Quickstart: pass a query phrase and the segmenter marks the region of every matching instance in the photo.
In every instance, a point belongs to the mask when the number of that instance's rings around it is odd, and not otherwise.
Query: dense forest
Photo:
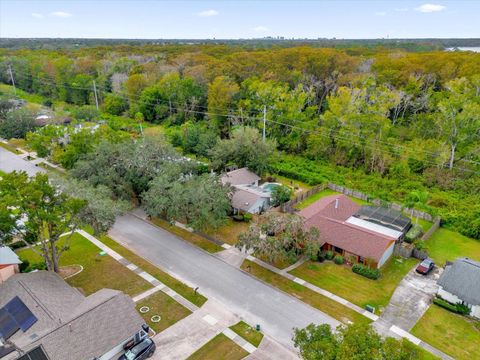
[[[97,141],[106,140],[115,142],[133,132],[138,136],[150,127],[159,126],[174,146],[219,170],[228,164],[249,165],[252,158],[240,152],[231,153],[232,144],[259,140],[251,128],[264,129],[268,142],[256,150],[268,155],[268,161],[251,165],[260,173],[282,175],[311,184],[329,181],[349,186],[389,201],[411,205],[412,193],[423,193],[413,204],[418,208],[441,216],[445,224],[471,237],[480,238],[480,54],[471,52],[424,51],[429,49],[399,49],[382,46],[357,46],[326,48],[311,45],[250,47],[239,44],[220,45],[216,44],[118,45],[113,44],[77,48],[0,50],[0,82],[11,85],[13,79],[17,88],[28,94],[35,94],[38,101],[57,115],[84,121],[106,122],[108,126],[94,136],[77,134],[69,149],[51,146],[51,138],[59,135],[57,126],[45,126],[17,136],[25,136],[33,149],[69,168],[74,168],[77,161],[88,156]],[[248,135],[239,135],[238,129],[248,129]]]

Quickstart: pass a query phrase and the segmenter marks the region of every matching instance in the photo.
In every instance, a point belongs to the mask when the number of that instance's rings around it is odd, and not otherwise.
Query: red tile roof
[[[386,250],[395,240],[391,238],[345,222],[351,216],[358,211],[361,206],[355,203],[345,195],[331,195],[321,199],[298,213],[306,219],[305,224],[307,228],[314,226],[320,230],[322,242],[341,248],[350,253],[361,256],[365,258],[371,258],[378,262],[381,258]],[[335,206],[338,198],[338,207]]]

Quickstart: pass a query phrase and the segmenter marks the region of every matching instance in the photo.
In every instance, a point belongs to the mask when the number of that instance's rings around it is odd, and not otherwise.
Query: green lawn
[[[224,250],[222,247],[210,241],[199,235],[190,232],[173,225],[166,221],[162,219],[156,218],[152,218],[151,222],[160,227],[166,230],[197,246],[210,253],[215,253]]]
[[[208,300],[200,294],[195,294],[194,290],[173,277],[169,275],[145,259],[137,255],[107,236],[103,236],[99,238],[103,243],[115,251],[128,260],[141,268],[178,293],[191,302],[200,307]]]
[[[22,152],[16,149],[16,147],[10,145],[2,142],[0,140],[0,147],[1,147],[17,155],[22,154]]]
[[[98,255],[101,250],[89,241],[79,234],[75,233],[72,238],[70,244],[70,248],[63,253],[60,259],[60,266],[79,264],[85,269],[80,273],[66,280],[70,285],[81,289],[85,295],[89,295],[103,288],[107,288],[119,290],[131,296],[136,295],[145,291],[152,287],[152,285],[139,276],[122,265],[108,255],[102,256]],[[22,260],[27,260],[31,263],[37,263],[43,260],[30,249],[21,249],[16,252]]]
[[[46,163],[42,162],[38,164],[38,166],[46,170],[55,174],[63,177],[66,176],[66,172],[59,169],[51,166]]]
[[[396,287],[401,280],[418,261],[415,259],[392,258],[381,270],[383,275],[377,280],[372,280],[352,272],[350,267],[337,265],[332,262],[327,261],[323,263],[313,262],[306,262],[299,267],[291,271],[290,273],[319,287],[338,295],[363,308],[366,304],[374,306],[378,309],[387,305]]]
[[[150,308],[148,312],[140,314],[151,328],[157,333],[158,333],[174,324],[180,320],[191,314],[191,311],[181,305],[172,298],[161,291],[158,291],[137,303],[136,307],[139,311],[141,307],[146,306]],[[151,319],[153,315],[159,315],[162,319],[158,322],[152,322]]]
[[[457,359],[463,360],[480,359],[480,322],[469,319],[460,315],[455,314],[435,305],[431,305],[425,314],[417,323],[412,330],[411,333],[433,346]]]
[[[314,194],[295,205],[295,208],[299,210],[303,209],[307,207],[322,198],[331,195],[337,194],[341,195],[341,193],[332,190],[328,188],[325,189],[315,194]],[[352,201],[360,205],[365,205],[369,204],[369,203],[363,200],[354,198],[353,197],[349,197]]]
[[[242,233],[248,231],[250,224],[243,221],[235,221],[229,217],[227,224],[220,227],[218,229],[206,231],[206,235],[207,234],[223,242],[231,245],[235,245],[238,241],[238,236]]]
[[[236,333],[256,347],[258,347],[264,335],[260,332],[256,330],[252,327],[246,323],[242,321],[240,321],[240,322],[230,327],[230,329]]]
[[[243,269],[260,279],[299,299],[300,300],[322,311],[340,321],[347,323],[350,321],[357,323],[371,323],[370,319],[350,309],[339,303],[313,291],[301,285],[283,277],[248,260],[245,260],[241,267]]]
[[[225,334],[220,333],[189,357],[188,360],[238,360],[242,359],[248,355],[248,352],[246,351],[224,335]]]
[[[466,237],[456,232],[443,228],[439,228],[426,242],[429,255],[438,265],[443,266],[447,260],[452,261],[460,257],[468,257],[475,260],[480,261],[480,241]]]

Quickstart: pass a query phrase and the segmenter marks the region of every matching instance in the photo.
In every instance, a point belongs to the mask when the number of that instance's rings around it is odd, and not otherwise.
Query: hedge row
[[[468,315],[470,314],[470,310],[467,306],[460,303],[454,304],[452,304],[441,298],[437,297],[438,298],[434,298],[433,302],[437,305],[450,311],[456,313],[463,315]]]
[[[379,269],[373,269],[366,266],[362,264],[354,264],[352,267],[352,271],[356,273],[366,277],[370,279],[376,280],[380,277],[381,273]]]

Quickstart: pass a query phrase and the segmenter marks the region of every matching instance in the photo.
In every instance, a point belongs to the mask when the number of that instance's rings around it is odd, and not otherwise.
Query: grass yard
[[[174,225],[172,225],[168,222],[162,219],[156,218],[152,218],[151,221],[154,224],[176,235],[198,247],[210,253],[215,253],[224,250],[222,247],[208,240],[201,236],[196,234],[180,228]]]
[[[220,333],[189,357],[188,360],[214,360],[238,360],[242,359],[248,355],[248,352],[236,344],[231,340],[224,335],[225,334]]]
[[[195,294],[194,290],[163,271],[145,259],[137,255],[128,249],[124,247],[106,235],[99,238],[103,243],[118,253],[123,257],[141,268],[178,293],[191,302],[200,307],[208,300],[200,294]]]
[[[17,148],[13,146],[0,141],[0,147],[1,147],[17,155],[22,154],[22,152],[16,149]]]
[[[424,341],[457,359],[463,360],[480,359],[480,322],[469,319],[460,315],[455,314],[435,305],[432,305],[414,327],[411,332],[416,336]]]
[[[159,291],[138,302],[136,305],[138,311],[141,307],[146,306],[150,308],[148,312],[140,314],[148,325],[157,333],[171,326],[180,320],[191,314],[192,312],[177,302],[172,298],[161,291]],[[151,319],[153,315],[159,315],[162,319],[158,322],[152,322]]]
[[[250,224],[246,222],[240,221],[235,221],[229,217],[227,224],[220,227],[218,229],[206,231],[206,235],[207,234],[223,242],[231,245],[235,245],[238,241],[238,236],[242,233],[248,231]]]
[[[24,149],[24,150],[28,148],[26,140],[21,138],[19,139],[13,138],[9,140],[8,141],[9,145],[10,145],[16,148],[20,148]]]
[[[42,162],[38,164],[38,166],[46,170],[63,177],[66,176],[66,172],[61,170],[57,168],[55,168],[47,164],[47,163]]]
[[[295,192],[308,190],[312,188],[312,186],[300,181],[292,179],[279,175],[269,175],[274,178],[275,178],[276,182],[278,182],[286,186],[293,187],[295,190]]]
[[[295,205],[295,209],[301,210],[307,207],[322,198],[327,196],[336,194],[341,195],[341,193],[332,190],[328,188],[325,189],[315,194],[314,194]],[[361,205],[365,205],[369,204],[369,203],[363,200],[354,198],[353,197],[349,197],[352,201],[356,203]]]
[[[246,323],[242,321],[240,321],[240,322],[230,327],[230,329],[236,333],[256,347],[258,347],[264,335],[260,332],[256,330],[252,327]]]
[[[313,291],[305,287],[268,270],[248,260],[245,260],[241,267],[243,269],[260,279],[299,299],[300,300],[322,311],[340,321],[347,324],[349,320],[356,323],[371,323],[370,319],[350,309],[339,303]]]
[[[62,266],[79,264],[83,266],[84,270],[78,274],[66,280],[70,285],[81,289],[85,295],[89,295],[103,288],[107,288],[119,290],[131,296],[136,295],[145,291],[152,287],[152,285],[139,276],[122,265],[108,255],[100,256],[98,254],[101,250],[89,241],[79,234],[75,233],[72,238],[70,244],[70,248],[63,253],[60,259],[60,265]],[[22,260],[28,260],[31,264],[42,262],[42,259],[30,249],[21,249],[16,252]]]
[[[443,266],[447,260],[453,261],[457,258],[462,257],[468,257],[477,261],[480,261],[480,241],[466,237],[456,232],[444,228],[440,228],[425,242],[428,248],[429,255],[438,265]]]
[[[393,259],[382,268],[382,276],[377,280],[372,280],[352,272],[350,267],[341,265],[337,265],[332,262],[327,261],[323,263],[313,262],[307,262],[290,272],[291,274],[342,297],[363,308],[366,304],[374,306],[378,309],[387,305],[396,287],[401,280],[418,261],[414,259],[391,258]]]

